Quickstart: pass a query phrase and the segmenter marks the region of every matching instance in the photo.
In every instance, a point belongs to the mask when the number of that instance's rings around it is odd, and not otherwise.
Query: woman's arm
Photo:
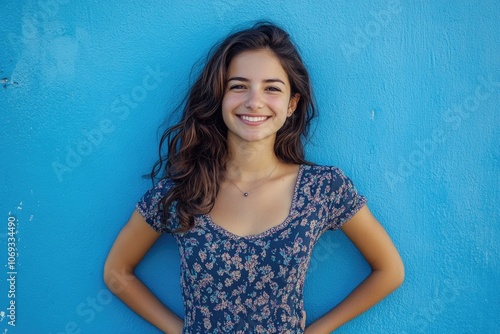
[[[404,279],[404,265],[398,252],[390,238],[384,229],[371,213],[366,205],[341,227],[343,231],[359,250],[372,268],[372,273],[338,305],[306,328],[305,334],[328,334],[342,325],[365,311],[377,303],[401,285]]]
[[[166,333],[178,334],[182,333],[183,321],[163,304],[158,299],[134,274],[134,269],[139,263],[161,234],[154,231],[147,223],[138,211],[135,209],[129,221],[120,232],[109,253],[104,268],[104,281],[109,289],[135,312],[155,326]]]

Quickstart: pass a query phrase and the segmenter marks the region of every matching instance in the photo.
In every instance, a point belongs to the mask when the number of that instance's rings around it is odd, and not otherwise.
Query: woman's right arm
[[[149,322],[164,332],[170,334],[179,334],[182,332],[183,322],[179,317],[165,306],[134,274],[134,269],[157,240],[161,234],[153,230],[148,224],[140,213],[136,209],[128,222],[122,229],[116,239],[108,255],[104,268],[104,280],[107,287],[119,298],[135,312]]]

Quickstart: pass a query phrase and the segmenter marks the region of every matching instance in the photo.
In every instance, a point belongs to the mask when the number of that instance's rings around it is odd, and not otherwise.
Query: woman
[[[390,238],[365,205],[366,199],[357,193],[351,181],[337,167],[317,166],[305,160],[302,140],[306,137],[309,124],[315,113],[309,76],[297,51],[286,32],[272,24],[263,22],[228,36],[211,54],[203,70],[187,96],[181,121],[164,133],[160,145],[160,158],[153,168],[152,179],[161,173],[162,179],[140,199],[129,221],[119,234],[108,256],[104,271],[105,282],[114,293],[142,317],[166,333],[329,333],[375,304],[399,286],[403,282],[404,270],[401,259]],[[372,268],[372,273],[341,303],[305,328],[306,315],[303,306],[303,286],[313,247],[318,239],[327,229],[342,229],[364,256]],[[134,274],[134,269],[162,233],[172,233],[179,247],[181,258],[181,282],[185,312],[183,321],[161,303]],[[161,158],[162,144],[168,141],[168,157]]]

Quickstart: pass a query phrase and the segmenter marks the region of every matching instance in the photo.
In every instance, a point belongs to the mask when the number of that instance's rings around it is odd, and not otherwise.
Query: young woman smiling
[[[137,202],[135,211],[116,239],[105,264],[104,277],[111,290],[137,313],[166,333],[329,333],[377,303],[402,283],[404,272],[402,261],[390,238],[366,206],[366,198],[358,194],[350,179],[339,168],[332,166],[319,166],[305,160],[303,142],[315,110],[308,73],[295,47],[284,30],[270,23],[264,22],[230,35],[211,52],[202,72],[188,93],[181,121],[167,130],[161,138],[159,160],[152,169],[153,187]],[[313,247],[320,236],[328,230],[341,228],[371,265],[372,273],[343,301],[307,327],[303,299],[303,286]],[[134,274],[134,269],[162,233],[172,233],[177,243],[181,257],[181,282],[184,304],[184,320],[178,317],[160,302]],[[111,284],[114,272],[128,277],[126,286]],[[168,156],[162,156],[162,146],[167,141]]]

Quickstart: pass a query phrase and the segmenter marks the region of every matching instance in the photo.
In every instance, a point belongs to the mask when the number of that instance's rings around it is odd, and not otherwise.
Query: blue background
[[[500,114],[500,3],[496,1],[305,1],[186,1],[181,5],[172,1],[44,1],[4,2],[0,11],[0,127],[1,226],[0,243],[0,311],[7,310],[7,227],[9,214],[17,218],[16,328],[7,325],[8,317],[0,323],[2,333],[108,333],[159,333],[108,292],[102,280],[102,266],[114,239],[132,213],[134,204],[152,184],[142,177],[155,162],[160,129],[189,86],[191,66],[205,56],[211,45],[236,27],[248,27],[247,22],[267,17],[286,28],[298,45],[311,75],[320,112],[308,150],[308,158],[318,163],[340,166],[369,200],[369,206],[392,237],[406,263],[406,279],[403,285],[380,304],[339,329],[337,333],[497,333],[500,326],[499,290]],[[369,273],[369,267],[342,232],[326,232],[315,249],[304,289],[308,324],[338,303]],[[165,236],[154,246],[136,272],[167,305],[183,318],[179,281],[179,255],[173,237]]]

